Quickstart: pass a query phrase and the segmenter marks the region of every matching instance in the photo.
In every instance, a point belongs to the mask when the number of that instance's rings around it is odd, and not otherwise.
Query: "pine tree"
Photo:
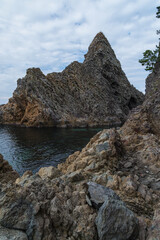
[[[146,50],[143,54],[143,58],[138,61],[143,65],[141,66],[146,66],[145,69],[147,71],[153,71],[155,66],[156,62],[160,61],[160,37],[159,39],[159,43],[158,47],[156,44],[156,49],[154,50]],[[159,18],[160,18],[160,6],[158,6],[157,9],[156,17]],[[160,30],[157,30],[157,35],[159,35],[160,34]]]

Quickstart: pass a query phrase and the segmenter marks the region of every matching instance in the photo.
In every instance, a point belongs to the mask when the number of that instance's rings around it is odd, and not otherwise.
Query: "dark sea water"
[[[0,126],[0,152],[4,157],[16,171],[21,175],[27,170],[31,170],[36,173],[41,167],[48,166],[57,166],[58,163],[64,162],[67,157],[71,154],[78,150],[81,150],[97,132],[101,130],[100,128],[78,129],[70,129],[48,128],[43,128],[39,129],[35,128],[24,128],[12,126]]]

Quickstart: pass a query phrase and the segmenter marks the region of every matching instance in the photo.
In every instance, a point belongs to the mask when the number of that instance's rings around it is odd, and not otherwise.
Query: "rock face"
[[[142,105],[132,110],[125,124],[119,129],[105,129],[94,136],[81,152],[78,151],[68,157],[65,163],[58,165],[58,170],[53,167],[39,169],[38,173],[33,176],[31,172],[27,172],[20,178],[7,181],[8,175],[4,174],[0,184],[0,237],[5,240],[7,235],[16,240],[22,239],[35,240],[111,240],[150,240],[159,239],[160,235],[160,125],[159,116],[160,102],[160,89],[152,94],[148,91],[149,96]],[[2,158],[1,172],[11,174],[12,177],[12,170],[6,162]]]
[[[154,213],[154,215],[151,227],[150,226],[149,232],[147,240],[159,239],[160,237],[160,204],[159,204],[156,209]]]
[[[15,172],[6,160],[4,160],[2,155],[0,153],[0,184],[2,183],[6,183],[10,181],[15,181],[17,177],[18,179],[19,175],[16,171]]]
[[[108,41],[102,33],[98,33],[89,47],[88,52],[83,63],[75,62],[71,63],[62,73],[51,73],[46,76],[37,68],[28,69],[25,77],[17,81],[17,89],[14,91],[13,96],[6,105],[0,106],[0,123],[5,124],[13,124],[36,127],[47,126],[67,127],[66,126],[76,127],[103,125],[120,125],[125,121],[130,109],[135,107],[143,102],[143,94],[130,85]]]
[[[154,71],[150,74],[149,75],[146,80],[146,99],[159,91],[160,85],[160,62],[157,62],[155,66],[155,67]]]
[[[0,193],[0,236],[5,240],[5,233],[11,234],[11,231],[16,231],[17,239],[24,232],[23,238],[27,237],[28,240],[96,240],[148,240],[159,239],[160,219],[159,203],[160,195],[160,140],[159,121],[154,118],[158,118],[159,110],[159,91],[151,96],[140,106],[133,110],[125,124],[119,129],[112,128],[103,130],[95,135],[81,152],[76,152],[67,158],[65,163],[58,165],[58,170],[52,167],[40,169],[38,173],[34,175],[30,172],[26,172],[22,177],[10,182],[1,184]]]
[[[3,240],[28,240],[27,236],[24,232],[16,230],[8,229],[4,228],[0,226],[0,239]]]

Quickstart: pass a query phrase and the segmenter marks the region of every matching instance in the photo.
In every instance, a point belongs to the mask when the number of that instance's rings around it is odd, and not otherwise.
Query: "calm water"
[[[67,129],[45,128],[40,129],[26,128],[22,128],[11,126],[0,126],[0,152],[4,157],[21,176],[26,170],[31,170],[34,172],[38,171],[41,167],[46,166],[57,166],[57,164],[63,162],[69,155],[78,150],[81,150],[89,141],[91,137],[102,129]]]

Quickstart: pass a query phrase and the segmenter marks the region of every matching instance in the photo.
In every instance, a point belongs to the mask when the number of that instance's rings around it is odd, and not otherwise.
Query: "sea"
[[[41,167],[52,166],[56,166],[60,163],[64,162],[68,156],[76,151],[81,150],[97,132],[103,129],[101,128],[64,128],[66,129],[58,128],[28,128],[12,126],[0,126],[0,153],[3,155],[4,159],[8,161],[14,170],[16,170],[21,176],[25,171],[30,170],[34,173],[38,171]]]

